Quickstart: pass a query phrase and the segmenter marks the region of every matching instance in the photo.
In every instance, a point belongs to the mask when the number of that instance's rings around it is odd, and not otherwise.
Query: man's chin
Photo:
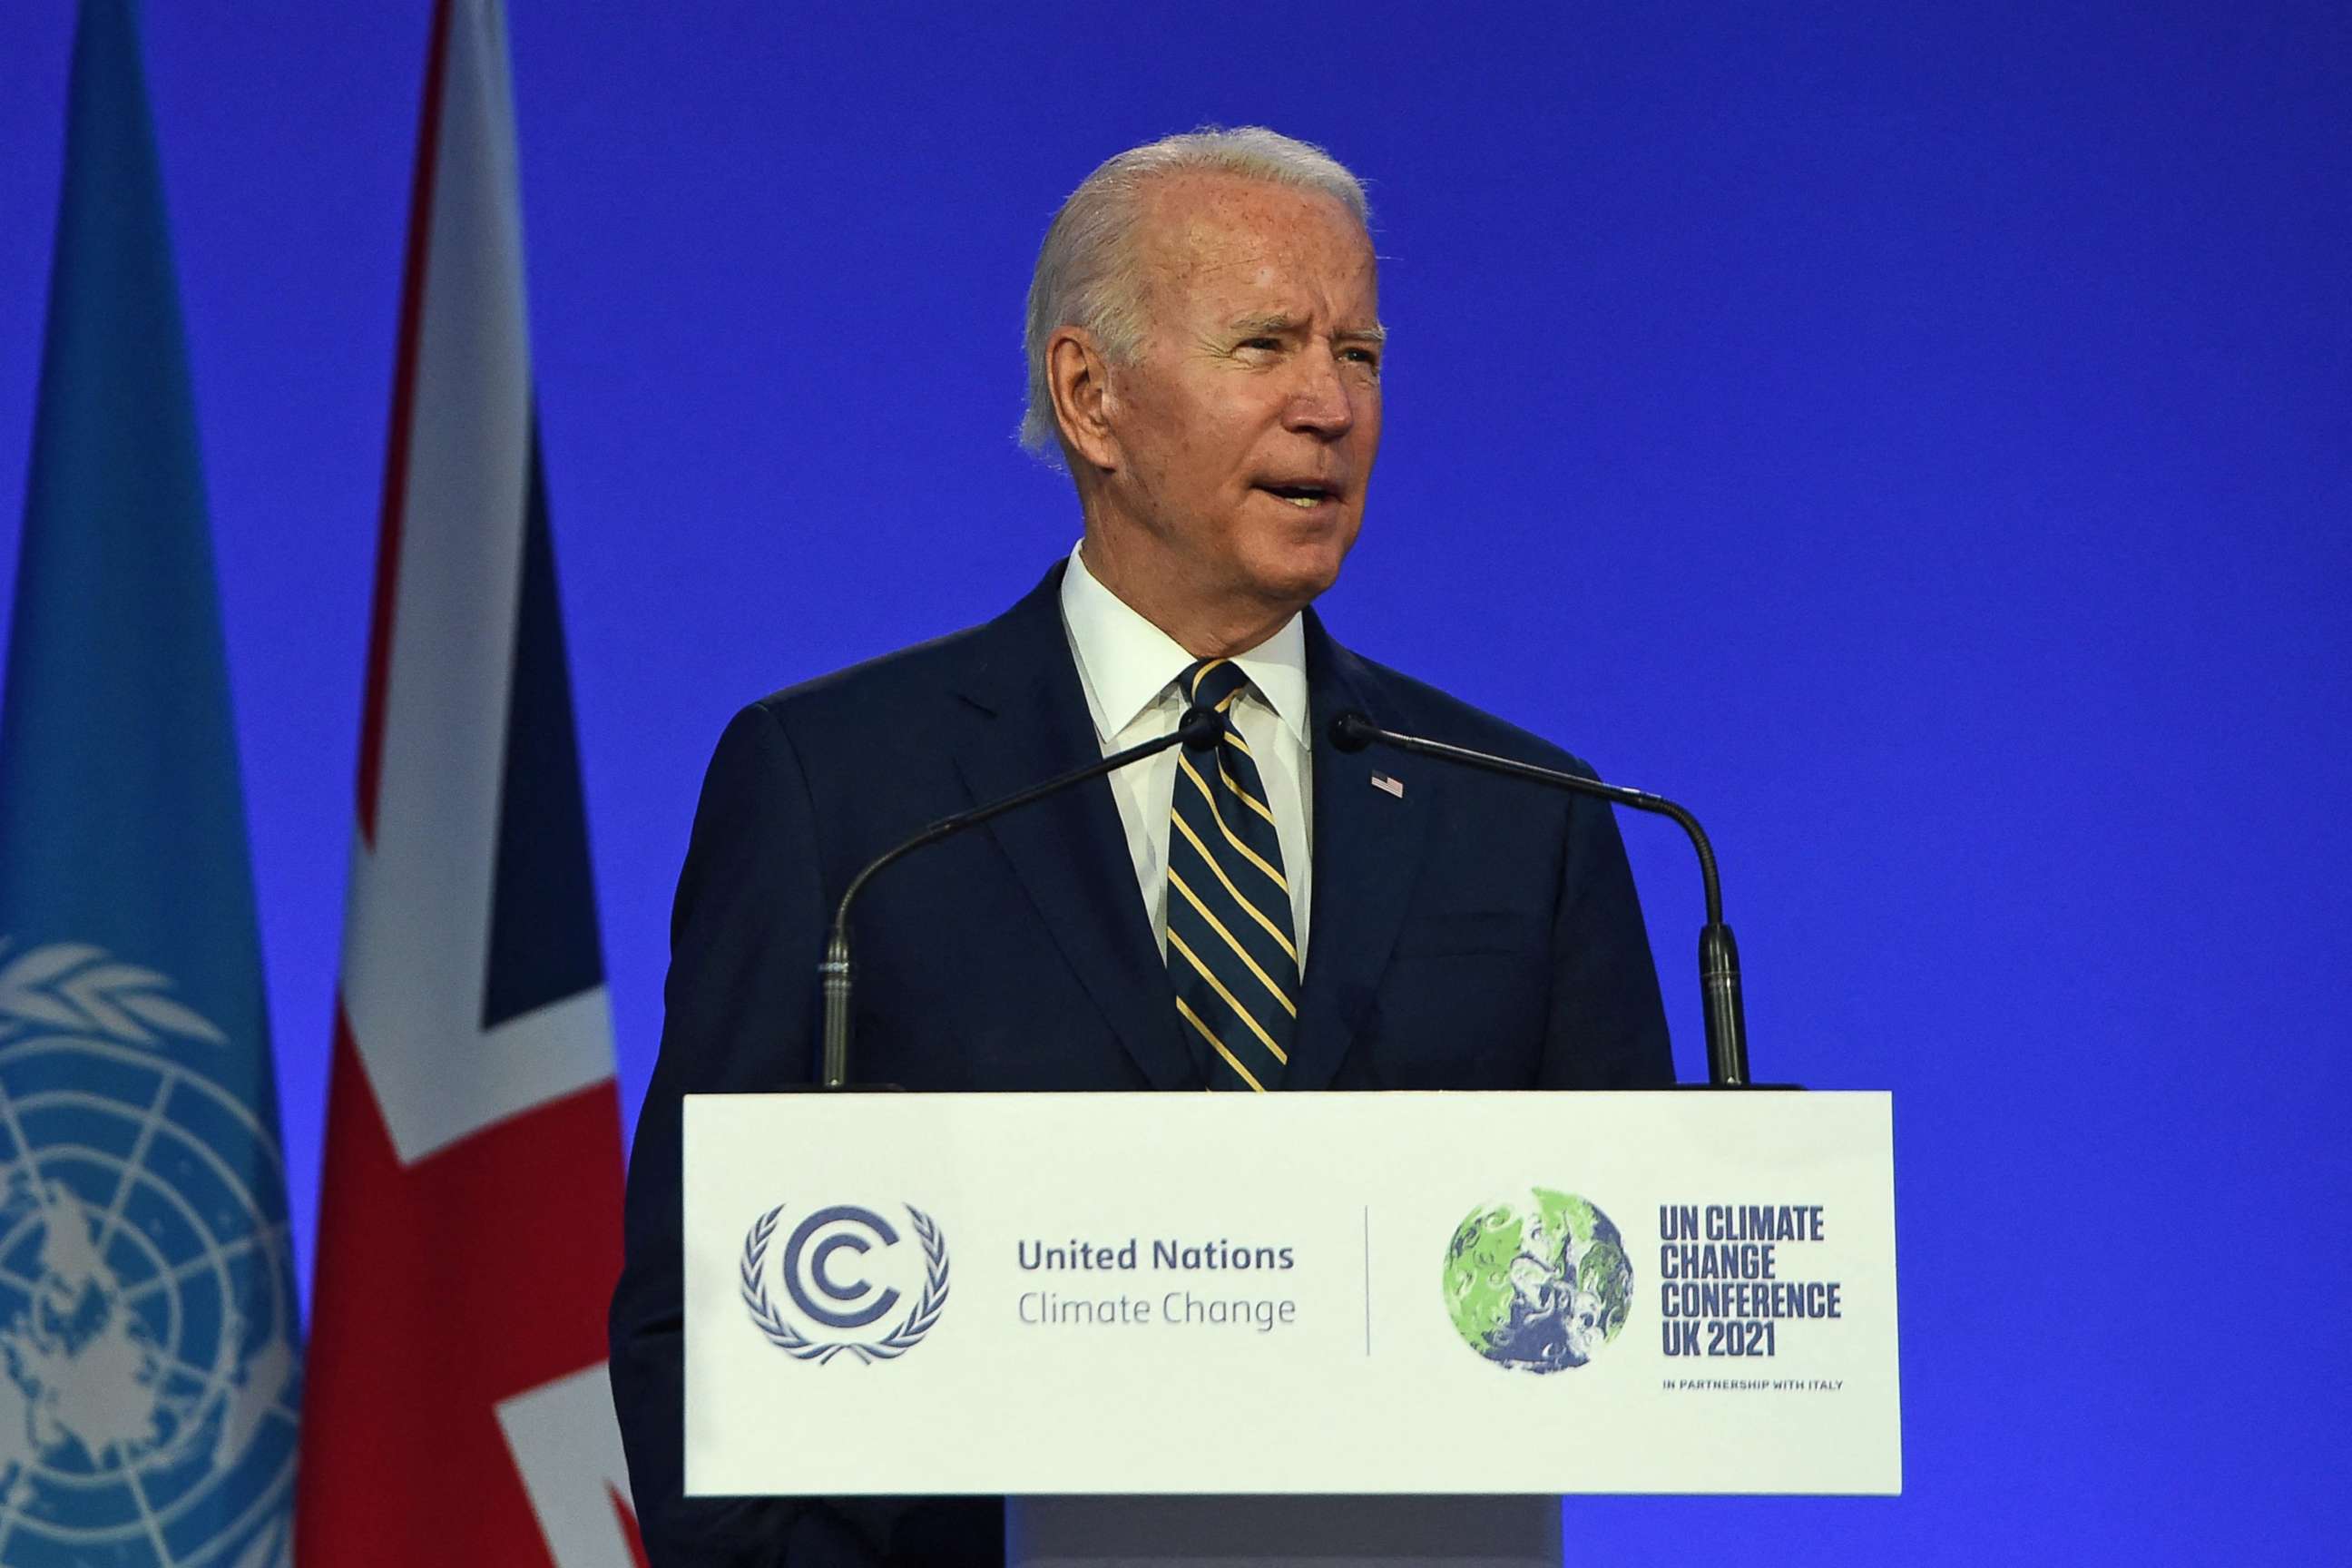
[[[1268,602],[1301,608],[1337,584],[1345,556],[1345,549],[1322,548],[1285,552],[1279,559],[1262,563],[1254,575],[1256,587]]]
[[[1348,557],[1348,546],[1355,542],[1355,529],[1334,529],[1313,538],[1292,538],[1245,563],[1252,586],[1272,605],[1287,605],[1298,610],[1339,580],[1339,570]]]

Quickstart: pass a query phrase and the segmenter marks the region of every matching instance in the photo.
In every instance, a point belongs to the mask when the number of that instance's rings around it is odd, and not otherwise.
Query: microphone
[[[1171,733],[1116,752],[994,801],[941,818],[871,860],[850,880],[835,909],[824,960],[819,965],[824,998],[822,1089],[832,1090],[847,1089],[853,978],[848,921],[854,901],[875,875],[911,852],[1091,779],[1100,777],[1181,744],[1193,752],[1213,751],[1223,734],[1224,718],[1213,710],[1196,706],[1187,709]]]
[[[1691,812],[1662,796],[1454,745],[1380,729],[1361,711],[1350,710],[1339,714],[1329,726],[1332,743],[1342,752],[1356,753],[1374,743],[1549,785],[1673,819],[1685,831],[1697,853],[1703,881],[1706,921],[1700,937],[1700,973],[1710,1084],[1714,1088],[1749,1088],[1740,978],[1733,933],[1724,921],[1715,856],[1706,834]]]

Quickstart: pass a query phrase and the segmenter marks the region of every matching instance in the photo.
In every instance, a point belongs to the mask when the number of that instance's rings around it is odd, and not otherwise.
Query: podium
[[[1528,1093],[1234,1095],[800,1095],[688,1097],[685,1109],[686,1489],[691,1495],[1051,1495],[1067,1498],[1898,1492],[1902,1484],[1889,1097],[1883,1093]]]

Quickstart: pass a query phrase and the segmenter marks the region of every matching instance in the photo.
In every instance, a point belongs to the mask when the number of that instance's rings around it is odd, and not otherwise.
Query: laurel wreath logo
[[[925,1287],[907,1318],[881,1340],[874,1342],[812,1341],[786,1321],[773,1304],[765,1283],[763,1263],[784,1205],[779,1205],[756,1219],[746,1235],[740,1269],[740,1289],[743,1300],[764,1338],[796,1359],[824,1364],[846,1351],[865,1363],[895,1359],[921,1342],[936,1322],[950,1295],[950,1268],[944,1240],[939,1226],[928,1215],[909,1205],[908,1210],[926,1259]]]
[[[33,948],[9,960],[10,942],[0,941],[0,1041],[27,1030],[47,1027],[98,1036],[121,1043],[155,1047],[161,1035],[225,1045],[227,1037],[197,1013],[164,994],[173,982],[161,973],[113,959],[101,948],[83,943],[57,943]]]

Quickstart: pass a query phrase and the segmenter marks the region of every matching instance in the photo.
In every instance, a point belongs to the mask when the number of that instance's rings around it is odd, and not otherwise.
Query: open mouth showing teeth
[[[1283,484],[1260,486],[1268,493],[1302,509],[1310,509],[1335,499],[1335,493],[1328,488],[1314,484]]]

